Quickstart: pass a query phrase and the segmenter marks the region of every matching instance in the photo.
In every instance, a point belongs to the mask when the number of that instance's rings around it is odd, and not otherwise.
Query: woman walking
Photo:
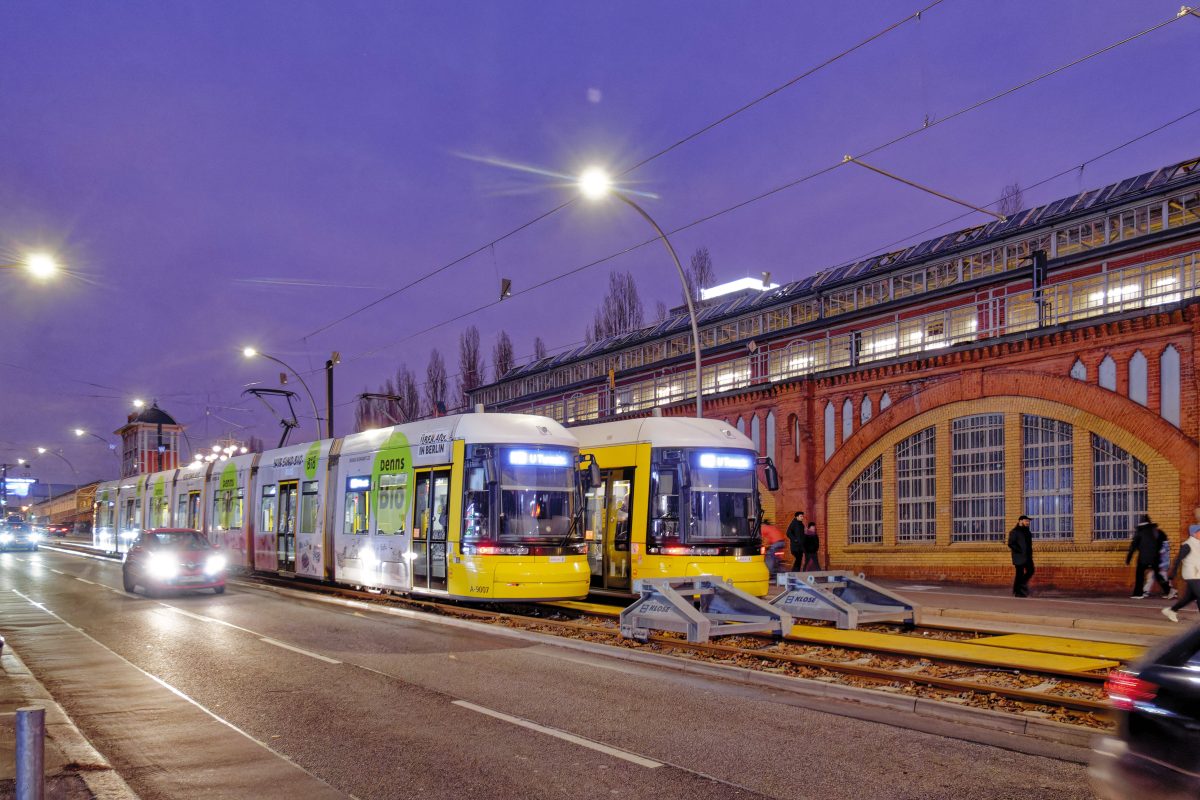
[[[1200,524],[1195,524],[1189,527],[1189,538],[1181,546],[1171,570],[1172,578],[1178,572],[1186,583],[1186,590],[1176,603],[1169,607],[1162,609],[1162,613],[1173,622],[1179,622],[1177,612],[1182,609],[1190,602],[1195,602],[1200,611]],[[1198,509],[1198,517],[1200,517],[1200,509]]]

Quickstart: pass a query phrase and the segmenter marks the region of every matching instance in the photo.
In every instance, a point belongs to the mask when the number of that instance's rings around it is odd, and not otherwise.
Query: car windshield
[[[157,549],[170,548],[192,550],[209,549],[209,544],[206,539],[195,532],[189,531],[146,532],[145,536],[146,546]]]
[[[25,523],[9,523],[7,527],[12,534],[21,534],[30,532],[31,526],[27,523]]]

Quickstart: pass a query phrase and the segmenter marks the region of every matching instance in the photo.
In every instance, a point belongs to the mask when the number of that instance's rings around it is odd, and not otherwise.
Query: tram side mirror
[[[764,478],[768,490],[773,492],[779,490],[779,477],[778,470],[771,459],[767,458],[765,462],[764,471]]]

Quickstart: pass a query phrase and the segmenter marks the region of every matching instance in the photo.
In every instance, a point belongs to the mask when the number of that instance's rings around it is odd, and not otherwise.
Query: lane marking
[[[268,644],[313,658],[331,664],[340,665],[342,662],[305,649],[299,648],[277,640],[266,637],[259,636],[259,640]]]
[[[99,585],[94,582],[77,576],[75,576],[75,580],[91,585]]]
[[[61,571],[56,569],[50,568],[50,571],[57,574],[62,575],[66,575],[67,573]]]
[[[633,753],[596,742],[567,732],[537,724],[527,720],[490,709],[462,700],[454,700],[451,704],[531,730],[567,741],[582,747],[594,750],[651,769],[663,766],[663,764]]]
[[[40,602],[34,600],[15,588],[9,589],[31,605],[51,616],[144,675],[215,720],[271,753],[320,783],[333,788],[329,782],[306,769],[287,755],[272,748],[240,727],[218,715],[184,692],[144,669],[110,648],[80,628],[72,624]],[[353,794],[342,791],[353,800],[358,800]]]

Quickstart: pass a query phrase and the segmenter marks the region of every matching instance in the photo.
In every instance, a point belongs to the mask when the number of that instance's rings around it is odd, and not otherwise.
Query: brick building
[[[1022,512],[1032,517],[1040,585],[1117,590],[1130,578],[1123,556],[1138,515],[1148,513],[1175,538],[1199,501],[1197,361],[1200,347],[1200,161],[1187,161],[1021,212],[1008,220],[947,234],[896,252],[837,267],[765,292],[748,291],[711,301],[699,313],[706,415],[734,423],[780,466],[782,485],[770,503],[781,510],[803,508],[819,523],[830,565],[910,580],[1006,582],[1012,577],[1004,536]],[[676,315],[657,325],[523,366],[472,393],[472,401],[496,410],[539,412],[570,424],[644,414],[657,405],[667,414],[689,414],[695,388],[687,315]]]

